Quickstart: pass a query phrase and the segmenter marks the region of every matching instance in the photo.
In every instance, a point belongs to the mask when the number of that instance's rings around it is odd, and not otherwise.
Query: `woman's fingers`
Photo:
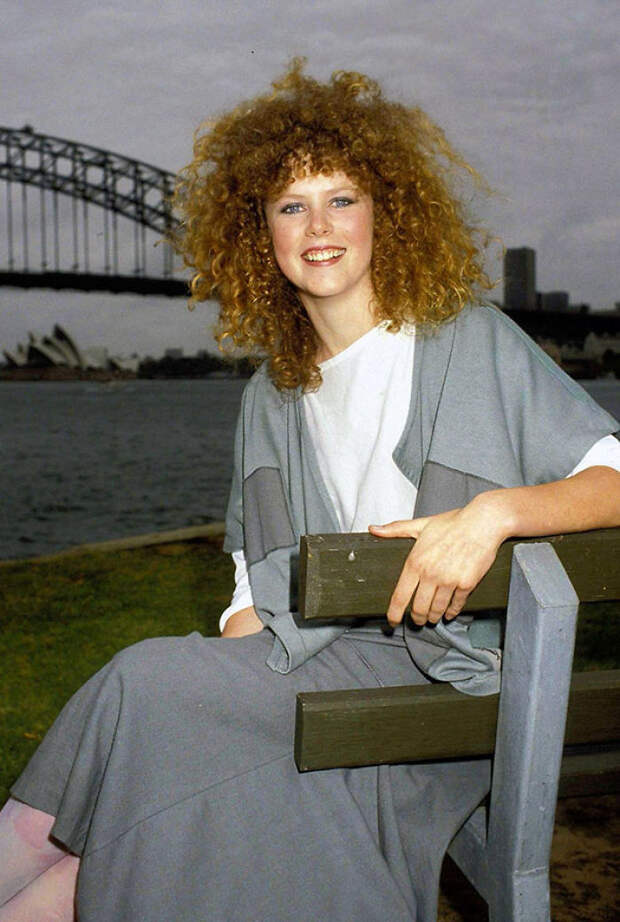
[[[432,602],[426,614],[428,622],[435,624],[442,618],[447,611],[452,599],[455,589],[453,585],[449,586],[441,586],[436,589]],[[413,610],[415,611],[415,598]]]
[[[388,621],[393,627],[401,622],[407,608],[411,603],[411,618],[416,625],[437,624],[444,616],[449,620],[457,616],[462,610],[470,593],[492,562],[496,549],[486,547],[484,537],[480,537],[480,524],[467,507],[462,510],[453,510],[433,516],[409,520],[396,521],[380,526],[370,526],[370,532],[382,538],[413,537],[417,539],[407,558],[390,601],[387,616]]]
[[[427,621],[434,624],[438,622],[451,605],[455,591],[455,584],[442,585],[434,578],[420,574],[417,568],[415,557],[412,552],[407,559],[391,598],[387,614],[387,620],[393,627],[401,622],[405,612],[411,602],[411,617],[415,624],[424,625]],[[465,592],[463,602],[459,594],[459,602],[463,605],[469,592]]]
[[[446,586],[438,586],[433,582],[427,583],[419,582],[410,590],[411,583],[397,589],[392,596],[386,619],[393,627],[401,622],[405,612],[411,601],[411,617],[414,623],[419,626],[429,623],[436,624],[444,617],[448,620],[455,618],[463,609],[471,590],[456,589],[454,585]]]
[[[380,525],[369,525],[368,528],[371,533],[381,537],[417,537],[420,532],[428,522],[428,518],[419,518],[410,520],[399,520]]]
[[[455,617],[463,608],[469,592],[456,589],[454,585],[444,586],[439,586],[433,581],[426,581],[406,579],[401,578],[392,596],[387,615],[388,622],[394,627],[401,622],[405,612],[411,601],[411,618],[418,627],[427,623],[437,624],[445,614],[449,618]]]
[[[463,609],[471,590],[456,589],[453,594],[451,602],[447,607],[445,613],[446,620],[453,620]]]
[[[397,626],[402,620],[405,611],[418,587],[418,578],[416,573],[412,569],[408,568],[406,563],[391,597],[387,613],[387,619],[389,624],[393,627]]]

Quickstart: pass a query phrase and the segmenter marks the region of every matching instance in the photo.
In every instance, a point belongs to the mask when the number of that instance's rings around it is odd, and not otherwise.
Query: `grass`
[[[4,667],[0,676],[0,805],[8,794],[8,790],[66,700],[91,675],[123,647],[152,636],[181,635],[197,630],[206,635],[216,635],[219,615],[230,599],[233,577],[229,558],[221,552],[221,539],[207,539],[200,542],[164,545],[123,551],[87,553],[53,559],[5,564],[0,567],[0,660]],[[582,605],[575,661],[575,669],[617,668],[620,645],[620,619],[613,617],[612,605]]]
[[[196,629],[210,636],[218,633],[217,622],[230,597],[234,576],[228,556],[221,552],[221,541],[213,539],[197,543],[175,544],[118,552],[92,553],[38,562],[23,562],[0,566],[0,661],[4,665],[0,677],[0,805],[8,795],[8,787],[18,775],[60,709],[73,692],[120,649],[150,636],[184,635]]]

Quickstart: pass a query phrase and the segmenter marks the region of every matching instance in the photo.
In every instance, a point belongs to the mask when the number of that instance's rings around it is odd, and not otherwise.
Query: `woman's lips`
[[[322,247],[320,248],[314,247],[308,249],[302,253],[302,257],[307,264],[314,266],[327,266],[332,265],[340,259],[346,253],[346,248],[338,247]]]

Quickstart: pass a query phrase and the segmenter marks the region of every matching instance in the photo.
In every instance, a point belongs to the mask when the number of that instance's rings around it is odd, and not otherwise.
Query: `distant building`
[[[4,350],[4,355],[10,367],[35,366],[33,367],[60,366],[83,369],[87,367],[87,360],[75,342],[61,326],[56,323],[50,335],[43,336],[30,332],[28,342],[25,346],[20,343],[14,351]]]
[[[82,350],[88,368],[104,369],[108,367],[109,363],[109,357],[107,348],[102,346],[94,346]]]
[[[527,247],[520,248],[508,248],[504,257],[504,307],[509,310],[536,310],[536,251]]]
[[[553,291],[549,292],[539,292],[539,301],[540,309],[544,311],[557,312],[567,312],[569,309],[569,293],[565,291]]]
[[[585,338],[583,349],[585,355],[590,358],[603,358],[606,352],[615,355],[620,355],[620,335],[606,334],[599,336],[590,331]]]
[[[117,371],[126,371],[134,373],[137,373],[140,363],[140,359],[137,354],[133,354],[129,357],[123,356],[111,356],[108,363],[110,368]]]
[[[139,361],[136,355],[127,360],[120,357],[109,357],[106,347],[93,347],[82,350],[61,325],[55,324],[50,335],[40,335],[30,331],[27,344],[18,344],[14,350],[2,350],[10,368],[39,368],[62,367],[78,371],[116,369],[136,371]]]

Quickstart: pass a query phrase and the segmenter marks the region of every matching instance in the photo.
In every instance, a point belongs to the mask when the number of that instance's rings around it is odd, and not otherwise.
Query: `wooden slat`
[[[297,694],[295,761],[300,771],[379,764],[481,756],[493,752],[497,719],[498,695],[479,697],[469,696],[443,684]],[[566,744],[581,744],[620,741],[620,670],[574,673],[570,694],[566,736]]]
[[[563,798],[616,793],[620,793],[620,748],[611,751],[571,754],[565,756],[562,762],[558,793],[559,797]]]
[[[301,543],[299,585],[299,606],[302,617],[307,620],[378,616],[385,615],[391,594],[406,557],[413,544],[413,539],[383,539],[364,533],[302,536]],[[620,528],[614,528],[574,534],[528,539],[532,541],[547,541],[552,544],[567,572],[581,601],[597,601],[620,598]],[[473,612],[491,608],[501,608],[506,606],[513,547],[526,539],[506,541],[500,549],[495,562],[468,600],[465,610]]]

